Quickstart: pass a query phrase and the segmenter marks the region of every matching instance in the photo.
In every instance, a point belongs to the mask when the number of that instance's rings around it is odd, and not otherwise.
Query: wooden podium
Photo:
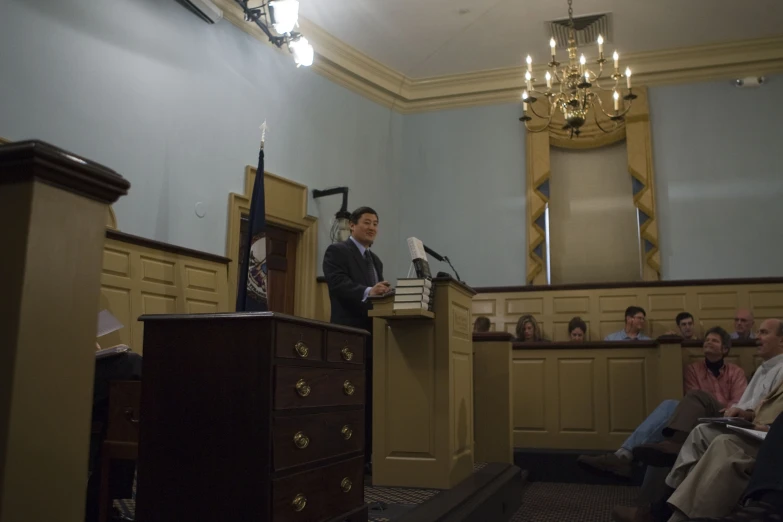
[[[373,485],[407,487],[448,489],[470,476],[474,466],[473,361],[471,302],[475,292],[468,286],[449,278],[437,278],[433,280],[435,290],[433,311],[419,310],[393,310],[393,296],[373,300],[373,343],[374,357],[373,380]]]

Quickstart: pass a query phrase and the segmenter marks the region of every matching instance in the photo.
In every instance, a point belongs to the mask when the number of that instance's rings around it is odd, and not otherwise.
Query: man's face
[[[761,325],[757,339],[758,349],[758,353],[765,361],[783,353],[783,336],[779,335],[780,321],[776,319],[766,319]]]
[[[752,315],[748,310],[741,309],[736,311],[734,322],[735,327],[735,331],[741,336],[745,336],[749,334],[753,326],[754,322]]]
[[[722,343],[721,337],[715,333],[710,333],[705,338],[703,344],[703,352],[706,358],[711,362],[718,362],[725,356],[725,352]]]
[[[681,336],[685,339],[689,339],[693,337],[694,323],[693,318],[688,318],[681,320],[678,326]]]
[[[378,218],[376,215],[369,213],[365,213],[360,216],[357,223],[350,223],[351,234],[358,242],[365,246],[370,246],[372,245],[377,234]]]
[[[641,312],[637,312],[634,316],[626,318],[629,325],[630,323],[631,328],[637,331],[643,330],[646,322],[645,314]]]

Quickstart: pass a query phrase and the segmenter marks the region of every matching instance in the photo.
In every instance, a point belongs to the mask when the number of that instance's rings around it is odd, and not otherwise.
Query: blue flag
[[[252,196],[246,234],[242,242],[246,245],[239,266],[240,271],[238,285],[236,311],[268,311],[267,294],[268,285],[266,256],[265,219],[264,162],[263,144],[260,150],[258,163]]]

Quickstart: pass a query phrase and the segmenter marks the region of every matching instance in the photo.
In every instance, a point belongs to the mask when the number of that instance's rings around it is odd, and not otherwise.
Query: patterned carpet
[[[522,505],[512,519],[512,522],[609,522],[612,508],[615,504],[634,505],[639,492],[639,488],[627,486],[619,486],[533,482],[525,486]]]

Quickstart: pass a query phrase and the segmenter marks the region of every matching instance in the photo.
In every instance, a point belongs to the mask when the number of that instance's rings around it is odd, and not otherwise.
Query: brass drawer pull
[[[353,431],[352,430],[348,425],[344,425],[341,430],[342,435],[345,440],[349,440],[352,436]]]
[[[297,494],[292,503],[293,509],[298,512],[302,511],[306,507],[307,501],[306,497],[301,494]]]
[[[307,358],[309,355],[309,349],[307,345],[301,341],[300,341],[295,344],[294,348],[297,355],[302,358]]]
[[[341,482],[341,488],[343,492],[347,493],[351,490],[352,486],[352,482],[346,476]]]
[[[304,397],[308,396],[311,391],[311,387],[307,384],[305,380],[299,379],[295,386],[296,391],[299,396]]]
[[[300,431],[295,434],[293,440],[296,447],[300,449],[304,449],[308,447],[310,439],[304,433]]]
[[[341,350],[341,357],[346,361],[350,361],[354,358],[354,354],[346,344]]]
[[[349,380],[345,380],[343,385],[344,391],[345,394],[351,396],[355,393],[355,387]]]

